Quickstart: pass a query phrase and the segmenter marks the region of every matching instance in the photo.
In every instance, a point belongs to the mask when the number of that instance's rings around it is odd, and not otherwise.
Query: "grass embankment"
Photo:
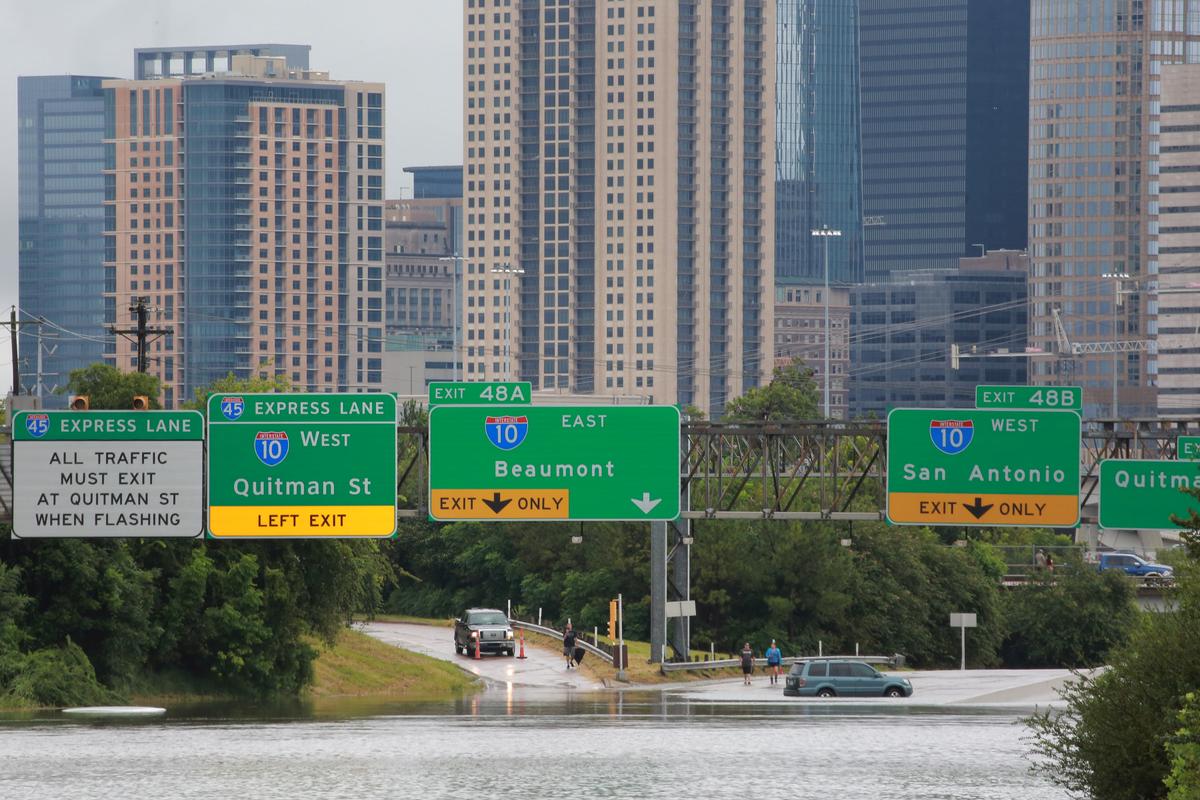
[[[431,699],[457,695],[472,690],[475,680],[452,664],[385,644],[365,634],[352,630],[343,630],[333,648],[323,648],[314,666],[314,681],[305,694],[308,698],[358,697]]]

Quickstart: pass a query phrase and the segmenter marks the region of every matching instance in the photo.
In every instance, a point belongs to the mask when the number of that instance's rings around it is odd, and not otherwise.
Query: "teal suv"
[[[786,678],[784,694],[788,696],[805,697],[908,697],[913,693],[912,685],[907,679],[881,673],[868,664],[851,660],[827,659],[806,659],[793,664]]]

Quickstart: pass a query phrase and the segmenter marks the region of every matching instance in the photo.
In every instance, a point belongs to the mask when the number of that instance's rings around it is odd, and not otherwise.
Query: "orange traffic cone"
[[[519,659],[525,659],[526,657],[524,647],[524,634],[522,628],[520,635],[520,644],[519,655],[516,657]]]
[[[477,635],[475,638],[475,650],[474,659],[479,661],[481,657],[480,652],[480,637]]]

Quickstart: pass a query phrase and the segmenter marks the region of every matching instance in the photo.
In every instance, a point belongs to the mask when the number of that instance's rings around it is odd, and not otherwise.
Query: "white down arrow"
[[[649,514],[661,501],[661,499],[651,499],[649,492],[644,492],[641,498],[631,498],[631,501],[645,514]]]

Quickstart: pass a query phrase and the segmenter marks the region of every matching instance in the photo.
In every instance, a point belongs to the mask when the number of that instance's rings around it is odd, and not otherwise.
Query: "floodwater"
[[[86,721],[51,713],[0,716],[0,796],[6,800],[180,798],[336,798],[371,799],[515,797],[708,798],[822,798],[1024,800],[1067,797],[1066,793],[1030,773],[1019,712],[809,703],[739,706],[674,699],[657,693],[595,693],[571,695],[499,688],[453,702],[392,704],[345,703],[265,709],[208,706],[170,710],[166,716],[144,721]]]

